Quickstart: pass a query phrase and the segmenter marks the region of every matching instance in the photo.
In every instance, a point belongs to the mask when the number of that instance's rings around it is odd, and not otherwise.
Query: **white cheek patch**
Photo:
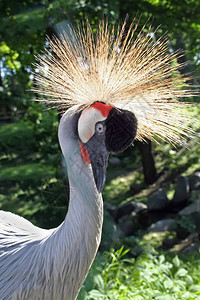
[[[104,117],[100,111],[93,107],[88,107],[82,112],[80,117],[78,121],[78,131],[79,137],[82,143],[87,143],[91,137],[92,137],[95,132],[95,126],[97,122],[103,121],[107,118],[105,117]]]

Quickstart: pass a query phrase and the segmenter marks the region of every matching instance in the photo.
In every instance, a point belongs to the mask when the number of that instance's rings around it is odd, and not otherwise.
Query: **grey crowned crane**
[[[182,97],[194,95],[190,88],[180,88],[180,84],[185,80],[178,71],[179,65],[172,63],[177,58],[176,54],[168,52],[167,39],[160,39],[156,42],[152,39],[151,28],[145,31],[144,27],[136,36],[137,23],[133,22],[125,35],[126,22],[116,32],[114,27],[109,28],[107,23],[101,21],[95,37],[89,24],[86,30],[79,30],[73,42],[65,37],[58,39],[49,40],[50,50],[46,50],[46,54],[39,56],[37,66],[41,71],[36,77],[37,84],[35,90],[45,96],[48,103],[54,103],[61,109],[65,111],[60,121],[58,134],[61,149],[67,164],[70,188],[70,197],[69,208],[64,222],[57,228],[46,230],[35,226],[23,218],[9,212],[0,211],[0,300],[72,300],[76,299],[97,252],[100,243],[103,219],[103,202],[101,193],[105,180],[109,152],[118,152],[122,151],[132,144],[135,138],[142,141],[147,138],[152,139],[157,135],[171,142],[181,142],[183,137],[191,134],[187,118],[179,111],[184,104],[176,100]]]

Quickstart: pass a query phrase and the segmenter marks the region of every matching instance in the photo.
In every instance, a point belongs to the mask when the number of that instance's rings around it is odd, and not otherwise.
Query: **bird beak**
[[[108,159],[108,152],[104,154],[106,155],[97,155],[94,160],[91,160],[91,163],[93,171],[95,181],[97,189],[101,193],[105,182],[106,174],[106,170]]]
[[[106,174],[106,169],[108,161],[109,153],[106,149],[105,144],[106,143],[103,143],[95,137],[92,137],[88,143],[84,144],[85,147],[89,155],[95,181],[98,192],[102,192],[103,187],[105,182]]]

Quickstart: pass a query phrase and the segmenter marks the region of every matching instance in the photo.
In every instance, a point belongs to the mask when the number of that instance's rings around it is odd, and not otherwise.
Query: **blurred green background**
[[[35,76],[31,73],[34,69],[35,55],[47,47],[46,36],[57,35],[69,22],[75,26],[88,19],[94,29],[100,19],[106,18],[110,24],[122,23],[128,13],[128,24],[137,14],[140,25],[146,24],[158,28],[155,39],[167,33],[170,51],[184,50],[180,63],[189,62],[179,71],[185,74],[189,73],[193,75],[192,83],[198,88],[200,69],[200,0],[150,0],[102,1],[90,0],[31,1],[1,0],[0,5],[0,180],[0,208],[14,212],[28,219],[36,225],[45,228],[51,228],[59,225],[63,220],[67,211],[69,189],[66,174],[62,167],[62,159],[57,136],[59,117],[55,110],[47,110],[43,104],[34,102],[35,95],[30,91]],[[178,299],[200,299],[200,282],[199,277],[200,263],[198,250],[185,256],[180,250],[183,241],[192,235],[195,236],[195,242],[198,246],[200,229],[192,216],[182,217],[178,214],[179,208],[169,211],[167,218],[172,218],[176,225],[173,230],[152,233],[148,227],[155,221],[163,219],[163,210],[157,211],[156,217],[149,216],[148,203],[150,195],[161,188],[165,191],[167,198],[172,201],[179,177],[190,178],[200,173],[200,150],[198,141],[188,140],[189,149],[169,145],[164,143],[143,145],[139,143],[118,156],[112,157],[108,168],[106,185],[103,194],[106,206],[103,236],[100,252],[78,299],[155,299],[159,300]],[[148,224],[138,221],[135,232],[127,233],[122,226],[124,222],[112,214],[122,205],[131,201],[140,202],[147,206],[146,211]],[[199,97],[189,100],[195,103],[194,108],[186,109],[194,120],[199,120]],[[200,189],[197,187],[188,193],[187,205],[193,203],[200,198]],[[173,245],[165,249],[162,241],[167,239],[171,240],[176,239]],[[199,126],[195,125],[194,129],[199,133]]]

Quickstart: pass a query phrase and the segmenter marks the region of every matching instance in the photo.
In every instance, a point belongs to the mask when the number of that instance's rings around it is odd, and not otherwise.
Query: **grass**
[[[55,172],[54,168],[51,166],[44,166],[43,164],[39,163],[31,163],[33,164],[19,165],[16,167],[10,167],[0,170],[0,181],[4,180],[15,181],[29,181],[36,182],[42,178],[46,177],[53,176]]]

